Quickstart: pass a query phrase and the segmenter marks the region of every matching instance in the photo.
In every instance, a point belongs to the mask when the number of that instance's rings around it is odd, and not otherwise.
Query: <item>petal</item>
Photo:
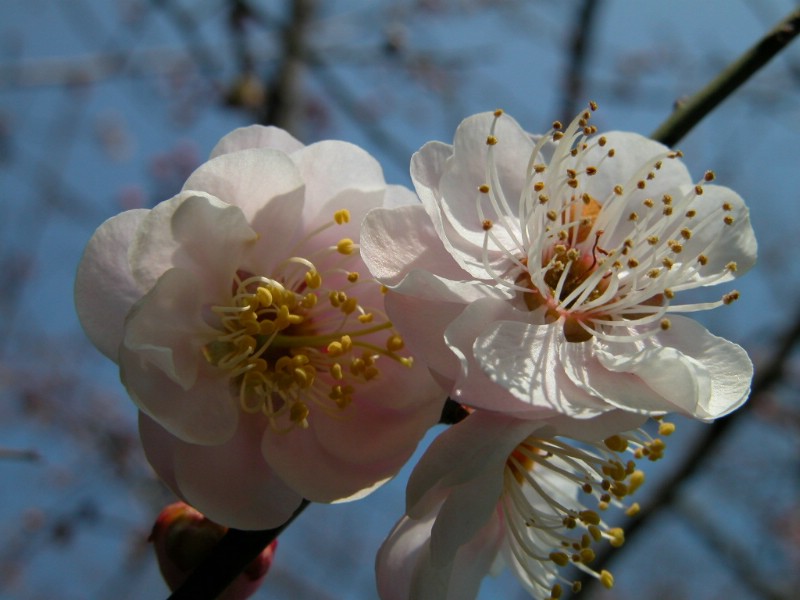
[[[75,301],[77,313],[84,331],[95,346],[110,359],[117,362],[118,348],[122,341],[124,321],[130,309],[143,292],[133,277],[128,259],[128,250],[136,231],[149,211],[145,209],[137,209],[122,213],[104,222],[95,232],[84,251],[77,272],[75,286]]]
[[[150,291],[138,301],[129,314],[125,326],[124,343],[125,347],[156,367],[186,390],[194,385],[197,375],[198,364],[202,357],[202,347],[216,336],[217,332],[206,324],[203,318],[203,310],[207,300],[200,282],[188,271],[181,269],[171,269],[164,274]]]
[[[428,429],[438,422],[446,395],[425,371],[423,367],[415,367],[410,371],[398,363],[381,367],[381,376],[358,387],[351,404],[338,416],[312,410],[309,429],[299,429],[283,434],[270,431],[265,433],[262,448],[265,458],[276,472],[293,488],[311,501],[328,502],[351,499],[363,490],[372,491],[376,484],[391,478],[407,461]]]
[[[223,137],[212,150],[210,158],[247,149],[260,148],[269,148],[279,150],[287,154],[303,149],[304,145],[285,130],[272,126],[253,125],[245,127],[238,128]]]
[[[362,257],[373,275],[387,286],[396,286],[406,274],[416,269],[420,269],[434,273],[439,277],[457,280],[468,278],[468,274],[460,268],[442,244],[425,209],[420,204],[391,209],[378,208],[369,212],[363,222],[360,242]]]
[[[272,198],[292,192],[303,186],[303,180],[300,173],[291,158],[279,150],[256,148],[221,155],[209,160],[192,173],[182,188],[186,191],[195,190],[205,192],[225,202],[240,207],[249,222]]]
[[[251,415],[241,420],[236,432],[227,443],[216,446],[206,446],[187,443],[175,438],[146,415],[141,415],[139,424],[142,443],[149,461],[159,475],[182,498],[210,519],[225,526],[248,530],[270,529],[285,523],[301,502],[302,497],[288,487],[271,471],[261,455],[259,448],[262,429],[266,424],[264,419],[259,419]]]
[[[380,206],[386,185],[380,165],[369,153],[355,145],[346,142],[329,140],[310,145],[291,155],[306,185],[306,199],[305,220],[310,223],[322,210],[323,205],[332,198],[346,190],[357,190],[363,192],[380,192],[381,200],[374,206]]]
[[[435,439],[420,459],[409,478],[406,494],[407,514],[413,518],[420,518],[440,503],[453,487],[466,483],[485,471],[500,472],[500,482],[493,481],[502,488],[502,469],[509,454],[525,437],[545,425],[537,422],[516,419],[500,413],[477,410],[461,422],[448,428]],[[478,520],[488,518],[488,514],[478,515]],[[499,497],[500,487],[496,489],[495,503]]]
[[[698,223],[710,212],[718,211],[723,204],[729,206],[730,210],[719,212],[700,228],[693,228],[692,238],[684,246],[684,252],[693,259],[700,253],[706,254],[708,263],[698,269],[697,283],[702,286],[709,278],[716,283],[730,280],[747,272],[755,263],[757,255],[757,244],[750,220],[749,212],[742,198],[729,188],[713,185],[703,185],[704,193],[691,205],[697,212],[697,216],[686,224],[691,228],[693,224]],[[725,277],[719,278],[718,274],[726,272],[726,265],[732,262],[736,264],[736,271],[727,273]],[[724,224],[723,217],[729,217],[734,220],[731,225]]]
[[[453,563],[442,566],[433,565],[430,556],[429,536],[433,518],[437,515],[435,511],[422,520],[415,520],[404,517],[395,527],[380,549],[376,558],[376,574],[381,600],[465,600],[476,598],[483,578],[488,574],[504,538],[504,533],[499,518],[493,518],[466,544],[460,548]]]
[[[608,370],[597,356],[595,342],[584,343],[563,343],[561,349],[561,361],[568,376],[575,385],[589,394],[599,398],[613,406],[643,415],[661,415],[674,409],[673,405],[638,376],[630,372],[612,371]]]
[[[122,345],[120,352],[120,372],[122,381],[133,401],[141,410],[155,420],[173,435],[189,443],[215,445],[223,444],[232,437],[236,429],[239,416],[238,407],[231,396],[229,380],[210,371],[210,366],[200,370],[195,387],[185,390],[168,377],[159,369]]]
[[[697,417],[703,420],[711,420],[724,416],[742,405],[748,398],[753,375],[753,366],[745,350],[738,345],[713,335],[697,322],[687,318],[672,316],[670,329],[660,332],[656,336],[658,342],[675,348],[701,365],[710,377],[711,391],[708,397],[701,397],[697,407]]]
[[[452,394],[453,399],[469,406],[518,414],[528,412],[533,417],[547,417],[552,412],[539,407],[531,407],[528,403],[522,402],[506,388],[499,384],[481,367],[474,349],[476,341],[495,321],[506,319],[525,320],[528,315],[522,315],[506,301],[498,299],[481,299],[471,303],[445,330],[445,339],[451,350],[459,359],[461,366]]]
[[[150,211],[142,222],[130,247],[128,255],[133,275],[142,289],[149,290],[164,272],[173,267],[190,269],[218,291],[228,290],[235,265],[247,245],[253,242],[257,236],[247,223],[240,209],[224,203],[218,199],[200,192],[182,192],[171,199],[160,203]]]

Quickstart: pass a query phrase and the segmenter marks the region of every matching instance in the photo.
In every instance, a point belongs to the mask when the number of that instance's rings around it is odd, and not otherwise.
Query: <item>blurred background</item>
[[[173,195],[220,137],[235,127],[256,122],[282,125],[305,143],[332,137],[362,145],[382,162],[388,182],[409,185],[410,154],[432,138],[450,142],[459,120],[473,113],[502,107],[531,132],[544,132],[554,119],[569,120],[590,98],[601,105],[593,120],[600,130],[623,129],[649,134],[669,115],[675,103],[699,89],[798,5],[789,0],[246,0],[3,0],[0,4],[0,520],[0,598],[20,599],[165,598],[168,594],[146,539],[158,511],[173,498],[154,478],[142,455],[135,426],[135,410],[118,382],[117,370],[85,340],[74,313],[71,284],[83,247],[100,222],[125,209],[150,206]],[[641,494],[644,518],[628,530],[628,543],[604,563],[618,581],[612,592],[586,586],[582,599],[792,599],[800,583],[799,354],[795,348],[800,332],[800,41],[786,50],[680,142],[687,164],[698,179],[707,168],[747,199],[760,247],[759,265],[739,282],[740,302],[696,317],[714,332],[746,346],[757,366],[755,393],[746,408],[712,426],[679,421],[664,461],[648,466],[648,482]],[[273,568],[256,599],[375,599],[373,555],[401,512],[407,470],[364,502],[310,508],[281,537]],[[508,574],[484,582],[482,600],[527,597]]]

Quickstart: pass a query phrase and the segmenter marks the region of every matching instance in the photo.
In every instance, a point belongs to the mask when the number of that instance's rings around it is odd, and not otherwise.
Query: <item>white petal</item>
[[[280,150],[287,154],[294,152],[303,148],[303,144],[284,130],[273,126],[252,125],[236,129],[222,138],[216,145],[211,153],[211,158],[224,154],[255,148],[268,148]]]
[[[672,327],[656,335],[658,342],[675,348],[701,365],[708,374],[711,387],[710,396],[700,396],[697,417],[703,420],[712,420],[728,414],[743,404],[748,399],[753,373],[753,365],[744,349],[737,345],[722,338],[713,335],[697,322],[687,318],[674,316],[670,318]]]
[[[291,158],[279,150],[256,148],[221,155],[209,160],[192,173],[183,187],[184,191],[201,191],[216,197],[224,202],[240,207],[249,222],[272,198],[293,192],[303,186],[303,179]]]
[[[509,391],[526,406],[554,412],[577,418],[588,418],[596,416],[609,409],[600,399],[591,395],[574,384],[567,375],[559,355],[559,349],[563,339],[561,324],[533,325],[524,322],[507,320],[495,323],[476,339],[474,349],[476,360],[484,372],[496,383]]]
[[[362,257],[374,276],[386,285],[393,286],[400,282],[403,276],[416,269],[423,269],[440,277],[455,280],[465,279],[469,275],[460,268],[442,244],[427,213],[422,205],[416,204],[393,209],[377,208],[368,213],[362,226],[361,237],[361,249]]]
[[[272,473],[259,452],[261,429],[265,424],[252,415],[243,420],[235,435],[224,445],[208,446],[186,443],[172,436],[146,415],[142,415],[139,422],[140,434],[146,455],[158,474],[186,501],[213,521],[229,527],[247,530],[257,530],[273,528],[283,524],[300,504],[302,497],[290,488]]]
[[[230,383],[227,377],[215,376],[210,367],[203,367],[195,385],[186,391],[162,371],[135,353],[122,346],[120,350],[120,374],[122,381],[135,404],[174,436],[191,444],[216,445],[223,444],[234,435],[239,417],[239,407],[231,396]]]
[[[414,192],[404,186],[398,185],[387,185],[386,189],[386,193],[383,206],[386,208],[395,208],[408,205],[416,205],[420,204],[420,200]]]
[[[88,337],[99,350],[113,361],[117,361],[118,347],[122,341],[124,321],[130,309],[143,292],[133,277],[128,260],[128,250],[137,229],[148,213],[145,208],[125,212],[108,220],[99,227],[87,245],[78,268],[75,285],[75,301],[78,317]]]
[[[217,335],[216,331],[207,325],[203,318],[203,309],[207,301],[200,283],[190,272],[182,269],[171,269],[161,277],[153,288],[134,305],[125,323],[124,346],[140,355],[186,390],[194,385],[197,375],[198,362],[202,360],[202,347]]]
[[[346,142],[329,140],[312,144],[291,155],[306,185],[306,205],[305,220],[309,222],[316,217],[328,200],[346,190],[357,190],[363,192],[384,192],[386,185],[380,165],[369,153],[355,145]],[[382,200],[374,206],[381,206]]]

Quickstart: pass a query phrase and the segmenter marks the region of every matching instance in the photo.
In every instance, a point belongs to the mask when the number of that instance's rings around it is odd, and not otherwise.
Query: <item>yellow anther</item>
[[[585,564],[589,564],[595,559],[595,555],[594,551],[590,548],[582,548],[579,553],[580,561]]]
[[[609,540],[610,545],[615,548],[621,547],[625,541],[625,535],[623,529],[618,527],[609,529],[608,534],[611,536]]]
[[[334,214],[334,220],[336,224],[340,225],[345,224],[350,222],[350,214],[349,210],[345,209],[339,209]]]
[[[666,422],[662,422],[659,426],[659,435],[668,436],[675,432],[676,426],[672,423]]]
[[[734,218],[732,217],[733,216],[727,215],[723,218],[723,222],[727,225],[732,225],[734,222]]]
[[[661,330],[665,331],[671,328],[671,321],[667,318],[662,318],[659,324]]]
[[[343,313],[348,315],[353,313],[357,309],[358,305],[358,301],[355,297],[350,297],[342,303],[340,309]]]
[[[366,324],[371,322],[375,319],[373,313],[365,313],[360,315],[357,318],[360,323]]]
[[[396,334],[389,337],[386,343],[387,349],[391,352],[396,352],[404,348],[404,343],[403,338],[399,335]]]
[[[311,309],[317,304],[318,300],[318,296],[311,292],[304,295],[300,303],[301,306],[306,309]]]
[[[355,249],[355,245],[353,241],[349,238],[342,238],[337,244],[336,249],[338,253],[345,255],[349,255],[353,253]]]
[[[595,525],[589,525],[587,529],[588,529],[589,533],[594,540],[595,541],[600,541],[603,537],[601,529]]]
[[[702,186],[698,184],[698,185],[695,186],[694,190],[697,196],[704,194],[704,190]]]
[[[307,418],[310,412],[308,407],[303,401],[298,401],[291,405],[289,417],[292,423],[299,425],[305,429],[308,425]]]
[[[543,190],[545,186],[544,182],[540,181],[536,181],[538,182],[534,183],[533,190],[538,193],[542,191]]]
[[[367,366],[363,371],[363,375],[366,380],[371,380],[378,376],[380,372],[378,368],[374,366]]]
[[[358,281],[360,276],[359,273],[355,272],[349,272],[347,276],[347,280],[352,283],[354,283]]]
[[[558,584],[554,584],[552,588],[551,589],[550,596],[553,600],[557,600],[561,598],[563,592],[561,586]]]
[[[715,174],[713,171],[709,170],[704,175],[704,179],[706,182],[710,182],[714,180],[715,178]]]
[[[482,228],[484,231],[488,231],[493,228],[493,223],[490,219],[486,219],[482,221]]]
[[[486,144],[490,146],[496,145],[498,143],[498,139],[494,136],[493,135],[489,135],[486,139]]]
[[[273,296],[269,289],[263,286],[259,286],[256,291],[256,296],[259,302],[260,306],[267,308],[273,304]]]
[[[628,448],[628,443],[625,439],[618,435],[614,435],[604,440],[604,444],[611,450],[615,452],[623,452]]]
[[[586,167],[585,172],[588,176],[592,176],[596,174],[598,171],[597,167],[593,166],[590,166]]]
[[[341,342],[339,341],[335,341],[328,344],[327,349],[328,354],[333,357],[337,357],[342,355],[345,351]]]
[[[278,329],[274,320],[264,319],[259,324],[259,333],[262,335],[271,335]]]
[[[631,475],[628,481],[628,495],[633,494],[640,487],[644,484],[645,480],[645,473],[640,470],[635,470]]]
[[[494,117],[498,118],[502,116],[504,114],[504,110],[502,109],[496,109],[493,113]]]
[[[566,553],[560,552],[551,552],[549,555],[550,560],[554,562],[557,565],[563,567],[569,564],[569,557]]]
[[[634,503],[629,506],[625,512],[626,516],[630,517],[634,517],[635,516],[640,512],[641,508],[639,504],[638,503]]]
[[[481,193],[485,194],[489,193],[490,189],[490,186],[485,184],[482,184],[478,189]]]
[[[613,190],[615,194],[620,196],[623,195],[624,191],[623,187],[620,185],[616,185],[613,189]]]
[[[730,261],[732,262],[727,263],[725,267],[729,272],[736,272],[738,267],[736,262]]]
[[[330,373],[334,379],[338,380],[342,380],[344,377],[343,369],[340,363],[334,363],[330,368]]]
[[[599,515],[595,511],[589,510],[583,510],[585,511],[580,511],[579,516],[580,520],[587,525],[591,524],[595,525],[599,525],[601,521]]]
[[[381,284],[380,289],[381,294],[386,294],[389,292],[389,288],[386,286]]]
[[[646,182],[643,180],[639,180],[637,183],[637,188],[641,190],[641,189],[645,189],[646,185]]]
[[[599,579],[601,583],[605,588],[609,589],[613,588],[614,584],[614,577],[610,572],[606,570],[602,570],[599,576]]]
[[[733,207],[732,206],[729,202],[726,202],[722,204],[722,207],[724,211],[731,211]]]

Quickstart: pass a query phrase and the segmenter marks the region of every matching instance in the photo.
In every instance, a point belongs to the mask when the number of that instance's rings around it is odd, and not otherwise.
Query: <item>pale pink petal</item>
[[[437,513],[433,512],[422,520],[415,520],[404,517],[395,527],[379,551],[376,560],[376,573],[380,600],[467,600],[477,597],[481,583],[495,561],[504,536],[501,521],[495,516],[491,517],[477,534],[459,549],[452,564],[441,566],[434,566],[430,559],[430,528]]]
[[[386,186],[381,166],[369,153],[355,145],[341,141],[328,140],[311,144],[291,155],[306,185],[306,203],[304,220],[308,223],[312,223],[318,214],[326,212],[321,209],[331,198],[346,190],[357,190],[363,192],[384,192]],[[381,206],[380,202],[374,206]]]
[[[475,341],[475,355],[479,364],[492,380],[508,390],[523,403],[530,406],[553,411],[575,418],[589,418],[597,416],[610,408],[602,400],[580,388],[567,376],[558,351],[563,334],[559,325],[533,325],[519,322],[505,321],[496,323]]]
[[[211,366],[203,366],[198,374],[196,385],[186,391],[157,367],[143,359],[140,355],[129,350],[123,345],[120,350],[120,374],[122,381],[135,404],[144,412],[157,421],[173,435],[189,443],[215,445],[223,444],[232,437],[236,429],[240,414],[238,405],[232,397],[228,378],[214,373]]]
[[[755,263],[757,255],[757,244],[750,220],[749,212],[742,198],[729,188],[713,185],[703,185],[704,193],[691,205],[697,212],[697,216],[687,224],[690,228],[713,210],[717,214],[702,227],[693,229],[692,238],[684,244],[684,253],[693,259],[697,254],[702,253],[708,258],[707,264],[698,267],[697,283],[702,285],[709,280],[720,282],[730,280],[747,272]],[[726,265],[732,262],[736,264],[736,271],[728,273],[720,279],[719,274],[726,271]],[[722,220],[726,217],[733,218],[732,224],[728,225]],[[720,211],[722,205],[728,205],[731,209]]]
[[[459,423],[448,428],[435,439],[420,459],[409,478],[406,494],[407,514],[413,518],[421,518],[443,500],[451,488],[467,483],[479,473],[493,470],[502,474],[502,466],[510,453],[523,439],[538,429],[544,427],[544,423],[515,419],[501,413],[493,413],[489,411],[476,411]],[[502,478],[494,483],[502,487]],[[495,500],[499,498],[499,487]]]
[[[247,530],[258,530],[274,528],[284,523],[300,504],[302,497],[280,480],[263,460],[259,449],[261,432],[266,424],[251,415],[242,419],[236,432],[226,444],[213,446],[197,445],[184,442],[171,435],[154,421],[143,414],[140,418],[140,435],[148,459],[161,477],[175,488],[177,494],[211,520],[229,527]]]
[[[217,156],[202,165],[189,177],[183,187],[184,191],[199,190],[214,196],[225,202],[240,207],[249,221],[273,198],[292,192],[305,185],[301,175],[291,158],[281,151],[261,148],[254,148]]]
[[[399,283],[405,274],[416,269],[424,269],[440,277],[457,280],[468,278],[468,274],[461,269],[444,247],[434,228],[429,216],[421,204],[405,206],[390,210],[381,208],[370,211],[363,223],[360,242],[362,257],[373,275],[383,283],[390,287]]]
[[[75,285],[75,304],[81,324],[92,343],[111,360],[117,362],[118,348],[122,341],[125,316],[143,292],[133,277],[128,260],[128,250],[137,229],[148,213],[147,209],[137,209],[122,213],[108,220],[99,227],[87,245],[78,268]]]
[[[287,433],[266,432],[262,446],[265,458],[286,482],[309,500],[325,502],[347,499],[358,492],[392,476],[405,464],[428,429],[437,423],[447,394],[437,386],[422,367],[408,368],[391,363],[381,367],[381,375],[375,380],[358,387],[352,403],[339,415],[328,415],[312,409],[309,428],[305,430],[299,428]],[[397,386],[398,378],[406,378],[405,386]],[[306,467],[310,464],[315,465],[312,471]]]
[[[208,300],[201,283],[192,273],[183,269],[170,269],[157,281],[155,286],[133,306],[125,325],[124,345],[164,373],[186,391],[196,382],[199,360],[202,356],[202,347],[219,334],[203,320],[203,309]]]
[[[210,158],[242,150],[256,148],[269,148],[279,150],[288,154],[301,149],[305,146],[285,130],[272,126],[252,125],[236,129],[222,138],[212,150]]]
[[[709,375],[711,388],[710,396],[700,396],[695,416],[700,419],[709,421],[724,416],[742,405],[748,399],[753,373],[753,366],[745,350],[738,345],[713,335],[697,322],[683,317],[671,317],[671,326],[668,330],[659,332],[656,336],[658,343],[673,347],[694,362],[699,363]]]
[[[601,399],[613,406],[644,415],[660,415],[675,409],[673,405],[638,376],[632,373],[608,370],[598,358],[595,345],[591,340],[583,343],[562,343],[560,348],[561,360],[567,375],[575,385],[589,394]],[[638,350],[634,344],[629,344],[630,352],[637,354]]]

